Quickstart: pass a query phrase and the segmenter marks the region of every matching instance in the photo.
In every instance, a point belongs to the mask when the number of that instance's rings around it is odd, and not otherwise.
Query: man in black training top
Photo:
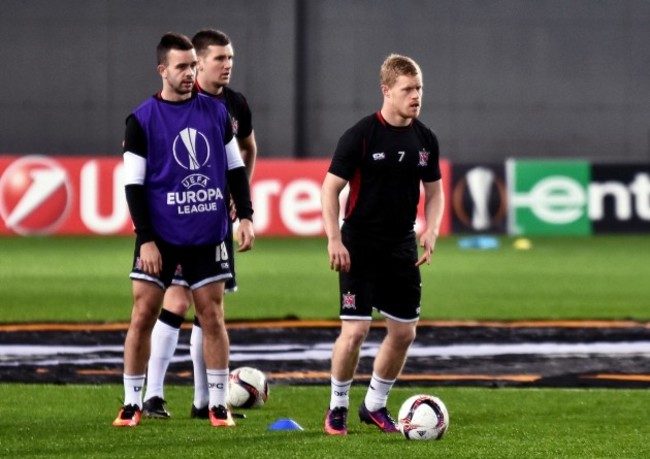
[[[429,264],[439,230],[444,206],[438,142],[431,130],[418,120],[422,99],[422,73],[417,63],[408,57],[391,54],[381,66],[380,77],[383,104],[381,110],[364,118],[344,133],[338,144],[322,187],[323,217],[327,236],[330,267],[339,272],[341,332],[333,347],[331,370],[331,397],[325,420],[324,432],[331,435],[347,435],[347,416],[349,405],[349,393],[359,358],[361,347],[370,329],[373,308],[385,317],[387,333],[375,357],[372,376],[366,396],[359,409],[360,420],[388,433],[398,432],[396,424],[386,407],[389,392],[402,370],[409,348],[415,337],[420,311],[421,289],[420,265]],[[425,253],[419,258],[414,228],[421,183],[424,187],[426,228],[418,240]],[[350,186],[343,226],[339,227],[339,195],[348,182]]]

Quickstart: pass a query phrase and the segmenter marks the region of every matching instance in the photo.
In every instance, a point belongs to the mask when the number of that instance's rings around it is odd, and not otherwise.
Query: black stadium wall
[[[200,28],[213,27],[226,31],[233,40],[236,55],[232,86],[246,95],[252,108],[260,154],[265,157],[329,157],[343,131],[358,119],[381,106],[377,71],[384,58],[391,52],[409,55],[419,62],[424,72],[424,107],[420,118],[439,135],[443,155],[457,162],[500,162],[508,158],[583,158],[599,161],[650,163],[650,2],[646,0],[400,0],[247,0],[237,1],[189,0],[182,2],[166,0],[3,0],[0,15],[0,57],[4,68],[0,75],[0,154],[105,155],[120,154],[124,119],[130,110],[161,87],[155,68],[155,45],[162,34],[172,30],[191,35]]]

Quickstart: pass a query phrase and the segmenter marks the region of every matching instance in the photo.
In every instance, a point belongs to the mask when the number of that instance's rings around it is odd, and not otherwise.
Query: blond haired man
[[[444,204],[437,138],[430,129],[418,120],[422,102],[422,73],[418,64],[411,58],[392,54],[381,64],[380,85],[384,103],[379,111],[362,119],[344,133],[340,139],[322,186],[322,204],[330,267],[339,273],[341,331],[333,347],[331,370],[331,397],[325,420],[325,433],[332,435],[347,435],[347,417],[349,406],[349,394],[359,359],[361,347],[369,332],[373,309],[385,317],[386,334],[375,356],[372,376],[366,396],[359,409],[359,421],[376,426],[385,433],[399,432],[386,406],[389,392],[402,370],[409,348],[415,337],[420,311],[421,289],[420,265],[430,263],[440,226]],[[418,240],[423,253],[419,258],[414,228],[421,183],[424,187],[426,228]],[[350,187],[343,225],[339,227],[339,195],[348,183]]]

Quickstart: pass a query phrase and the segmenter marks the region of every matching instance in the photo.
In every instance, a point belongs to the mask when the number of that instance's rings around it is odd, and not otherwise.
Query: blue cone
[[[273,430],[277,431],[286,430],[300,430],[300,431],[304,430],[297,422],[289,418],[283,418],[276,421],[269,425],[268,430]]]
[[[458,246],[462,249],[478,249],[482,250],[489,249],[495,249],[499,247],[499,241],[496,237],[488,236],[480,235],[482,236],[475,236],[465,237],[458,240]]]

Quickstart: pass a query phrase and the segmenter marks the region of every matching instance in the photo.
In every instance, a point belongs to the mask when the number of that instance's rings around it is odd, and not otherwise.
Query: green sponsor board
[[[509,206],[508,233],[515,235],[591,235],[591,225],[588,213],[588,188],[590,181],[590,164],[586,161],[547,161],[525,160],[507,160],[507,174]]]

